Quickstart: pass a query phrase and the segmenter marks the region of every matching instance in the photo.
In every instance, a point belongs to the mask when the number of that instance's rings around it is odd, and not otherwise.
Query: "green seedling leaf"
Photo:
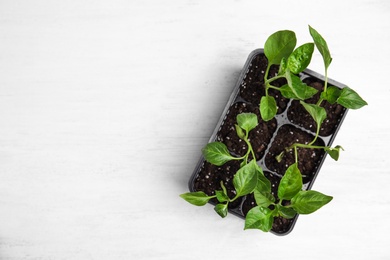
[[[324,120],[327,116],[326,110],[322,107],[314,104],[309,104],[302,101],[300,102],[312,117],[316,123],[317,124],[317,128],[319,128]]]
[[[288,58],[287,62],[287,66],[292,73],[297,74],[298,74],[307,68],[307,67],[310,63],[314,49],[314,44],[312,43],[307,43],[300,46],[292,52],[292,53]]]
[[[283,31],[278,31],[269,36],[264,45],[264,52],[268,60],[268,64],[274,64],[278,65],[284,57],[288,57],[293,51],[296,45],[296,41],[297,41],[295,33],[293,31],[285,30],[281,30]]]
[[[325,195],[319,192],[311,190],[307,191],[300,191],[297,195],[292,198],[291,203],[292,207],[300,214],[309,214],[314,212],[331,201],[333,197]]]
[[[287,68],[287,58],[285,57],[283,57],[281,61],[279,66],[278,75],[280,75],[284,74]]]
[[[302,176],[300,171],[298,168],[297,163],[293,163],[295,164],[290,165],[286,171],[279,184],[278,189],[278,195],[279,199],[284,200],[289,200],[295,196],[302,188],[303,183],[302,182]]]
[[[233,178],[233,184],[237,193],[236,194],[237,197],[246,195],[252,192],[256,187],[257,186],[258,174],[259,173],[256,161],[252,160],[251,162],[239,169],[236,173]]]
[[[216,192],[215,190],[216,195],[216,199],[217,198],[219,202],[224,202],[229,201],[229,198],[225,192],[224,194],[224,191],[217,190]]]
[[[273,195],[269,192],[265,191],[266,192],[261,192],[256,189],[254,191],[254,196],[256,203],[258,206],[267,207],[275,202],[275,199]]]
[[[237,135],[240,139],[245,139],[245,137],[246,137],[244,132],[243,130],[239,125],[235,124],[235,128]]]
[[[278,213],[284,218],[289,219],[294,218],[297,213],[294,209],[290,207],[286,207],[282,205],[278,204],[277,205]]]
[[[309,25],[309,30],[312,37],[317,48],[321,54],[322,55],[325,67],[326,71],[327,70],[332,60],[327,44],[327,43],[323,37],[313,28]]]
[[[258,170],[258,179],[256,189],[257,190],[260,192],[271,192],[271,183],[268,178],[265,177],[260,167],[258,168],[261,170]]]
[[[198,206],[202,206],[206,204],[210,199],[214,197],[215,196],[209,196],[202,191],[199,191],[195,192],[190,192],[182,194],[179,196],[188,202],[194,205]]]
[[[275,156],[275,159],[278,160],[276,161],[280,163],[282,160],[284,156],[284,151],[279,154],[280,155]]]
[[[367,102],[362,99],[358,94],[357,92],[356,92],[352,89],[348,87],[344,87],[341,91],[340,95],[337,100],[337,103],[345,107],[345,108],[354,109],[358,109],[368,104],[367,103]]]
[[[227,216],[228,212],[228,204],[217,204],[214,208],[214,209],[218,214],[219,215],[223,218],[225,218]]]
[[[333,148],[331,147],[325,147],[324,149],[331,157],[333,159],[336,161],[338,161],[340,150],[344,150],[341,146],[337,145],[337,146]]]
[[[209,143],[202,149],[202,153],[206,160],[207,161],[214,165],[219,166],[220,166],[233,159],[235,159],[235,157],[231,156],[225,144],[224,144],[220,142],[211,142],[213,143]]]
[[[274,219],[273,216],[273,211],[267,208],[259,206],[256,206],[249,210],[246,216],[244,229],[259,229],[267,233],[270,229],[271,230]]]
[[[256,114],[252,113],[242,113],[237,115],[237,122],[240,128],[241,128],[247,131],[248,132],[255,128],[258,124],[258,119]]]
[[[314,88],[309,86],[301,81],[301,79],[297,76],[296,75],[287,73],[288,74],[286,78],[287,78],[288,84],[283,85],[279,90],[284,97],[292,99],[303,100],[310,98],[318,92],[319,91]]]
[[[227,190],[223,182],[224,181],[220,181],[220,183],[223,193],[226,194],[227,197]]]
[[[260,105],[260,112],[261,116],[264,121],[268,121],[272,119],[276,115],[277,111],[277,106],[275,98],[272,96],[264,96],[261,98]]]
[[[321,92],[321,98],[327,101],[331,104],[334,104],[337,100],[339,97],[341,93],[341,90],[338,88],[334,86],[328,86],[326,92]]]

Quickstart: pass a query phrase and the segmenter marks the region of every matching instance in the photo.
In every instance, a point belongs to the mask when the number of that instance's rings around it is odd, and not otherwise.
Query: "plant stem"
[[[318,149],[323,149],[327,147],[325,146],[319,146],[308,144],[294,143],[294,144],[286,148],[287,152],[288,151],[292,149],[299,148],[297,147],[301,148]]]
[[[298,153],[297,146],[294,146],[295,161],[298,165]]]
[[[268,88],[273,88],[271,89],[279,90],[280,92],[280,88],[272,85],[268,84]]]
[[[316,132],[316,134],[314,138],[308,145],[310,145],[314,144],[318,137],[319,136],[320,126],[318,126]]]
[[[272,64],[268,64],[264,75],[264,82],[266,83],[268,80],[268,76],[271,65]]]
[[[266,80],[265,83],[267,85],[268,85],[272,82],[276,80],[281,78],[285,78],[285,75],[278,75],[276,76]]]
[[[325,69],[325,78],[323,92],[326,92],[327,90],[328,77],[327,74],[327,69]],[[320,97],[320,98],[317,102],[316,104],[319,106],[320,106],[321,102],[322,104],[323,98]]]

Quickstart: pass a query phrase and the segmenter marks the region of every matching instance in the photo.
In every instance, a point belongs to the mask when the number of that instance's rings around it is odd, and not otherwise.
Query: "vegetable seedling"
[[[219,166],[231,160],[241,160],[241,166],[234,176],[233,183],[236,195],[232,198],[230,198],[222,181],[220,183],[222,189],[216,190],[214,195],[208,195],[202,191],[190,192],[179,195],[188,202],[197,206],[203,206],[212,199],[216,198],[218,202],[213,209],[222,217],[226,217],[228,213],[228,205],[237,199],[246,195],[253,193],[257,205],[248,212],[245,221],[245,229],[258,229],[267,232],[271,229],[275,217],[281,216],[285,218],[293,218],[297,213],[302,214],[309,214],[317,210],[329,202],[333,198],[319,192],[302,190],[302,176],[296,164],[290,166],[281,180],[278,189],[277,198],[271,193],[271,183],[265,176],[261,167],[257,164],[257,160],[250,141],[248,138],[249,132],[255,128],[258,124],[258,119],[256,114],[250,113],[242,113],[237,116],[237,123],[235,126],[237,136],[244,141],[248,146],[248,150],[244,156],[238,157],[231,155],[224,143],[220,142],[210,142],[202,151],[205,160],[212,164]],[[251,161],[248,156],[252,156]],[[284,205],[286,201],[289,205]]]
[[[284,98],[297,100],[313,119],[316,124],[316,129],[312,141],[307,143],[295,143],[285,148],[283,152],[276,156],[276,160],[280,162],[286,152],[294,151],[295,162],[289,165],[279,183],[276,193],[271,192],[271,182],[264,174],[262,169],[257,162],[256,154],[253,149],[249,134],[259,123],[257,115],[253,113],[242,113],[237,115],[234,129],[238,138],[244,141],[247,146],[247,150],[243,156],[232,154],[223,142],[211,142],[202,149],[202,153],[206,161],[219,167],[230,161],[236,160],[240,162],[240,168],[234,175],[233,179],[234,195],[228,195],[227,189],[221,180],[219,188],[209,195],[202,191],[189,192],[179,195],[186,201],[197,206],[203,206],[211,200],[215,202],[214,211],[223,218],[227,216],[229,204],[244,196],[253,195],[256,205],[249,210],[246,215],[244,229],[258,229],[266,232],[271,231],[275,217],[281,217],[287,219],[293,218],[298,214],[310,214],[316,211],[331,201],[332,197],[313,190],[304,190],[302,176],[298,163],[298,149],[322,149],[337,161],[340,151],[344,149],[339,145],[333,147],[314,145],[320,134],[321,125],[327,117],[327,112],[323,105],[326,101],[331,104],[338,104],[348,109],[358,109],[368,104],[356,92],[347,86],[341,89],[333,86],[328,86],[328,69],[332,61],[327,43],[321,35],[309,25],[309,32],[313,39],[313,43],[306,43],[296,48],[297,39],[294,32],[286,30],[276,32],[267,39],[264,46],[264,53],[268,61],[263,80],[265,93],[261,98],[259,104],[260,118],[266,122],[274,118],[278,111],[276,99],[269,93],[269,89],[276,89]],[[299,76],[310,64],[315,48],[319,51],[323,59],[325,70],[325,78],[323,88],[319,94],[319,99],[314,104],[307,101],[316,94],[318,90],[305,84]],[[278,88],[272,83],[279,79],[284,79],[287,83]],[[270,70],[273,65],[279,66],[278,71],[275,75],[270,75]]]

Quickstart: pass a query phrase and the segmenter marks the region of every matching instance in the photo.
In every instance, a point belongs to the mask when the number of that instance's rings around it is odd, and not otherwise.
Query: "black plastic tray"
[[[245,101],[240,95],[240,89],[249,70],[253,59],[258,55],[264,53],[263,49],[257,49],[250,53],[233,91],[221,116],[208,142],[212,142],[216,141],[217,135],[229,111],[229,108],[235,103]],[[291,105],[292,100],[289,100],[286,109],[281,113],[276,115],[277,124],[277,128],[273,135],[270,142],[267,147],[263,157],[256,162],[262,167],[264,171],[267,171],[279,176],[281,175],[268,169],[264,161],[270,147],[281,126],[288,124],[294,126],[297,128],[314,135],[315,133],[294,123],[289,120],[287,115],[288,109]],[[340,117],[338,122],[334,129],[333,134],[326,136],[319,136],[318,139],[321,139],[326,146],[331,146],[342,123],[348,110],[346,108]],[[194,182],[198,175],[202,166],[205,162],[205,161],[202,155],[189,181],[189,188],[191,192],[196,191],[194,187]],[[307,190],[311,189],[325,159],[326,153],[321,159],[310,181],[304,184],[303,188]],[[325,78],[321,75],[308,69],[300,74],[301,79],[308,77],[313,77],[323,82]],[[242,208],[243,201],[240,206],[229,210],[229,212],[242,218],[245,218]],[[328,78],[328,84],[340,88],[346,87],[345,85],[334,80]],[[271,232],[277,235],[285,235],[292,231],[298,216],[298,214],[293,220],[289,230],[283,233]]]

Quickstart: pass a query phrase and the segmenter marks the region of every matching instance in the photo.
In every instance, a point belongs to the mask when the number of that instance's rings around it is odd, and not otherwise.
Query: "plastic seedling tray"
[[[270,93],[277,100],[278,113],[274,119],[264,123],[259,114],[259,101],[263,93],[262,80],[267,63],[263,49],[256,49],[249,56],[240,75],[237,83],[211,137],[209,142],[219,141],[225,143],[232,154],[245,154],[245,145],[236,135],[234,128],[237,114],[243,112],[250,112],[258,114],[259,125],[251,131],[250,138],[258,159],[257,163],[262,167],[265,175],[272,182],[272,190],[275,197],[280,179],[289,165],[293,163],[293,154],[286,154],[281,162],[277,162],[275,158],[285,147],[297,141],[302,142],[309,142],[313,139],[316,129],[316,124],[303,109],[298,101],[286,99],[277,91]],[[229,192],[234,196],[234,189],[232,183],[233,176],[239,168],[239,161],[229,162],[222,166],[214,166],[207,162],[201,157],[189,181],[189,191],[203,191],[211,196],[215,190],[220,190],[220,182],[223,181]],[[311,189],[327,154],[321,149],[299,149],[299,157],[301,161],[298,164],[303,176],[304,189]],[[329,119],[323,123],[319,138],[317,139],[316,144],[330,146],[334,140],[343,120],[348,110],[338,105],[325,104]],[[250,209],[256,205],[252,195],[247,195],[241,199],[229,204],[229,212],[243,218]],[[271,232],[278,235],[286,235],[292,230],[296,222],[298,214],[292,219],[288,220],[280,217],[276,217]],[[299,75],[305,83],[313,87],[322,88],[324,81],[324,76],[307,69]],[[340,88],[346,87],[345,85],[328,78],[328,84]],[[275,74],[278,68],[273,65],[270,72]],[[281,80],[275,83],[280,86],[286,83]],[[211,200],[210,203],[217,204],[217,200]],[[314,103],[316,97],[312,97]]]

